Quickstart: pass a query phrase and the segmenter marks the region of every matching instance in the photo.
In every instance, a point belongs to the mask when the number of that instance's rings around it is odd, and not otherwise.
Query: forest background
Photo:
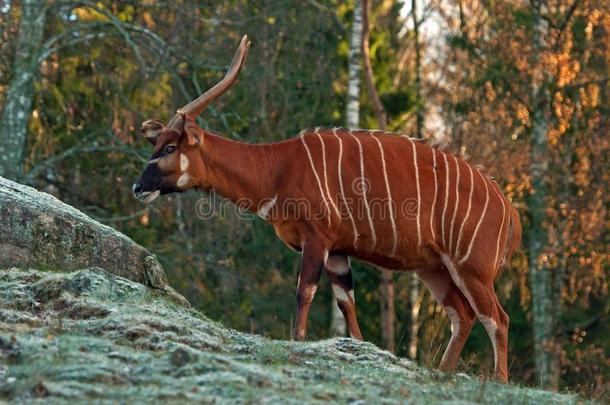
[[[525,232],[522,246],[496,284],[497,293],[511,318],[509,344],[510,374],[515,382],[555,389],[575,390],[593,398],[608,398],[610,387],[609,257],[610,107],[610,5],[608,0],[429,0],[375,0],[370,4],[335,0],[181,1],[123,0],[85,1],[0,0],[0,175],[48,192],[129,236],[155,253],[165,266],[172,285],[209,316],[233,328],[288,340],[295,310],[295,292],[299,257],[276,239],[273,229],[261,219],[241,220],[232,209],[218,210],[206,221],[197,214],[204,194],[193,192],[165,197],[146,207],[133,198],[130,189],[151,152],[139,133],[140,122],[150,118],[168,119],[177,109],[222,78],[241,35],[248,34],[252,41],[250,55],[237,85],[204,113],[199,122],[202,127],[246,142],[272,142],[296,136],[303,128],[343,126],[369,128],[384,126],[394,132],[444,142],[495,177],[520,213]],[[427,365],[435,366],[449,335],[449,321],[426,289],[410,273],[386,274],[356,261],[354,276],[358,315],[365,339]],[[309,339],[319,339],[345,333],[327,280],[323,279],[310,316]],[[465,348],[459,369],[472,373],[487,373],[494,363],[491,347],[482,327],[477,324]]]

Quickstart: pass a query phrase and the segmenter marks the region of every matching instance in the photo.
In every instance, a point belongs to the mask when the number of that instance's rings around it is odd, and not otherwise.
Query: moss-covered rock
[[[66,273],[14,269],[0,270],[0,400],[27,403],[81,402],[102,401],[124,403],[150,403],[160,401],[187,401],[223,403],[310,403],[330,401],[340,403],[434,403],[455,404],[478,403],[523,403],[550,404],[579,402],[575,396],[557,394],[511,385],[506,386],[461,375],[448,375],[420,368],[406,360],[398,358],[370,344],[343,338],[307,343],[275,341],[226,329],[194,310],[177,305],[155,290],[97,269],[87,269]]]
[[[113,274],[162,290],[184,305],[189,305],[186,300],[169,287],[163,268],[155,257],[145,249],[121,233],[90,218],[85,214],[50,195],[0,177],[0,267],[28,267],[50,269],[74,270],[86,267],[100,267]]]

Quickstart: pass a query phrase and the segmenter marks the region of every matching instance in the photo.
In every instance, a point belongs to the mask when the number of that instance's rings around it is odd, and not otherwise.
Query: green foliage
[[[514,23],[518,27],[523,27],[529,35],[531,33],[534,26],[535,15],[535,11],[531,8],[516,8],[513,12]],[[500,25],[498,25],[499,30],[504,28]]]

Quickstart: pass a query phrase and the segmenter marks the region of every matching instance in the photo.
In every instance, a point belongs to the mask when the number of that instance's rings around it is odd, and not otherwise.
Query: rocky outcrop
[[[167,278],[162,267],[156,258],[145,249],[121,233],[92,219],[80,211],[62,202],[50,195],[0,177],[0,267],[9,267],[13,266],[49,269],[73,270],[85,267],[98,267],[116,275],[162,290],[184,305],[188,305],[187,301],[168,286]]]
[[[85,269],[66,273],[13,269],[0,270],[0,399],[18,403],[151,403],[164,402],[227,403],[403,403],[468,404],[472,403],[567,404],[580,402],[578,398],[510,385],[502,385],[461,375],[448,375],[421,368],[367,343],[341,338],[315,342],[275,341],[226,329],[194,310],[177,305],[156,290],[98,269]]]

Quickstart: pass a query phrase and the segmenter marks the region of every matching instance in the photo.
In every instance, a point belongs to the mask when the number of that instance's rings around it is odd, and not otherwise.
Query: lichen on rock
[[[494,403],[570,404],[578,402],[578,398],[510,385],[506,386],[461,375],[448,375],[421,368],[407,360],[399,358],[368,343],[342,338],[313,342],[276,341],[227,329],[207,318],[198,311],[178,305],[156,290],[96,268],[90,268],[64,273],[12,268],[0,271],[0,399],[18,403],[116,402],[125,403],[181,402],[246,403],[382,403]]]
[[[189,305],[186,300],[169,287],[163,268],[154,255],[119,232],[92,219],[80,211],[62,202],[50,195],[0,177],[0,263],[0,267],[10,267],[15,266],[48,269],[74,270],[86,267],[98,267],[114,274],[161,290],[183,305]]]

